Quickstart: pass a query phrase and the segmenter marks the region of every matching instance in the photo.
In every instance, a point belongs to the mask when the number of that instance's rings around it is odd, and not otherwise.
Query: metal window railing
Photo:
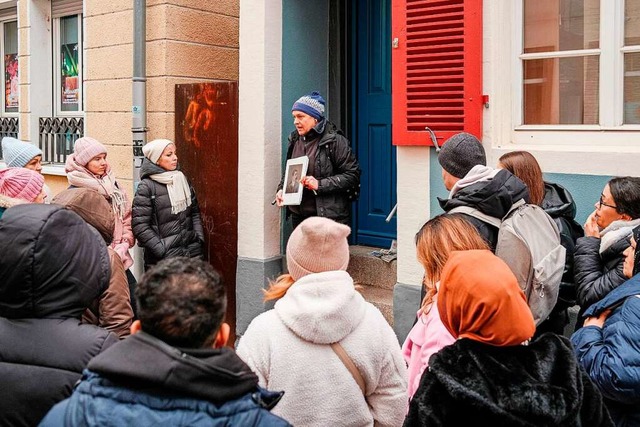
[[[67,117],[63,118],[57,117],[41,117],[39,120],[39,146],[43,153],[43,162],[60,163],[65,163],[67,156],[73,152],[75,141],[84,135],[84,118]]]
[[[15,117],[0,117],[0,140],[6,136],[17,138],[18,136],[19,123],[19,119]],[[0,148],[0,158],[3,158],[2,152],[1,145]]]

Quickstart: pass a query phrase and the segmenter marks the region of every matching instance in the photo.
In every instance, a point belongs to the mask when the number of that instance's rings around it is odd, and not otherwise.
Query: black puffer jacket
[[[118,341],[118,336],[92,325],[81,324],[80,318],[85,309],[108,285],[110,274],[109,258],[106,247],[99,233],[74,213],[56,205],[25,204],[8,209],[0,221],[0,338],[0,425],[13,426],[36,425],[52,406],[70,395],[73,387],[91,358]]]
[[[599,253],[601,240],[595,237],[582,237],[577,240],[575,256],[574,257],[577,292],[577,300],[583,311],[587,309],[590,305],[600,300],[612,290],[627,280],[623,273],[623,267],[625,259],[624,252],[630,245],[630,235],[615,242],[601,253]]]
[[[451,199],[438,199],[440,205],[445,212],[461,206],[466,206],[474,208],[491,217],[502,219],[509,211],[514,203],[520,199],[529,200],[529,192],[525,184],[507,170],[501,169],[492,179],[478,182],[463,188],[456,192]],[[498,235],[498,228],[466,214],[466,219],[473,224],[480,234],[491,247],[492,252],[495,252]]]
[[[171,204],[166,185],[155,182],[148,176],[165,172],[165,170],[145,158],[141,167],[141,179],[133,202],[132,215],[132,227],[135,238],[144,249],[145,266],[153,265],[165,258],[181,256],[196,258],[202,258],[204,237],[198,202],[193,187],[190,186],[192,203],[187,209],[176,214],[171,213]]]
[[[352,151],[348,140],[334,124],[326,120],[321,122],[313,129],[309,131],[307,138],[315,138],[314,133],[320,135],[315,166],[315,177],[320,183],[315,195],[317,216],[326,217],[345,224],[349,224],[351,202],[350,197],[359,192],[361,171],[357,160]],[[292,156],[294,144],[301,137],[296,130],[290,134],[286,160],[289,160]],[[284,173],[277,188],[277,190],[282,190],[284,183]],[[313,197],[312,193],[309,197]]]
[[[542,207],[545,211],[555,222],[560,232],[561,245],[566,249],[566,254],[565,267],[559,292],[558,301],[553,311],[561,311],[576,304],[576,289],[574,275],[574,256],[577,239],[584,236],[584,231],[581,225],[575,221],[576,209],[576,205],[571,195],[567,189],[558,184],[545,182],[545,195],[542,203]]]

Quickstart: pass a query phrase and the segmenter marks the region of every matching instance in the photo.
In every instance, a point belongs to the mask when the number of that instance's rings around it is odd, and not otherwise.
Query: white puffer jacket
[[[253,320],[240,341],[237,352],[259,377],[260,385],[272,390],[285,390],[284,397],[272,411],[296,426],[369,426],[374,424],[382,426],[402,426],[406,407],[407,372],[398,341],[393,331],[377,308],[365,301],[355,289],[351,277],[345,271],[332,271],[308,275],[298,280],[276,304],[274,309],[264,313]],[[366,400],[353,377],[329,345],[338,341],[356,365],[366,383]]]

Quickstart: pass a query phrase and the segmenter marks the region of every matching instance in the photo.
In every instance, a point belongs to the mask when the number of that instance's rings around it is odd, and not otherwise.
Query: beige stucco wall
[[[148,140],[161,137],[173,139],[175,134],[174,117],[174,84],[206,81],[215,79],[238,80],[238,51],[239,5],[237,0],[147,0],[147,112]],[[129,0],[85,0],[85,132],[108,145],[110,162],[119,180],[132,189],[131,107],[132,103],[131,79],[133,66],[133,2]]]

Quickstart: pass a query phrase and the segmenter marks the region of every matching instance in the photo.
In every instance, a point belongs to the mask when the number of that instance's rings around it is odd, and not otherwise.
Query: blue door
[[[352,73],[354,106],[353,111],[354,134],[352,138],[362,171],[360,197],[356,207],[355,222],[355,240],[357,244],[387,247],[396,236],[397,229],[395,215],[390,222],[384,221],[396,203],[396,150],[391,141],[391,13],[390,0],[358,0],[353,2],[352,24],[354,40],[353,67]]]

